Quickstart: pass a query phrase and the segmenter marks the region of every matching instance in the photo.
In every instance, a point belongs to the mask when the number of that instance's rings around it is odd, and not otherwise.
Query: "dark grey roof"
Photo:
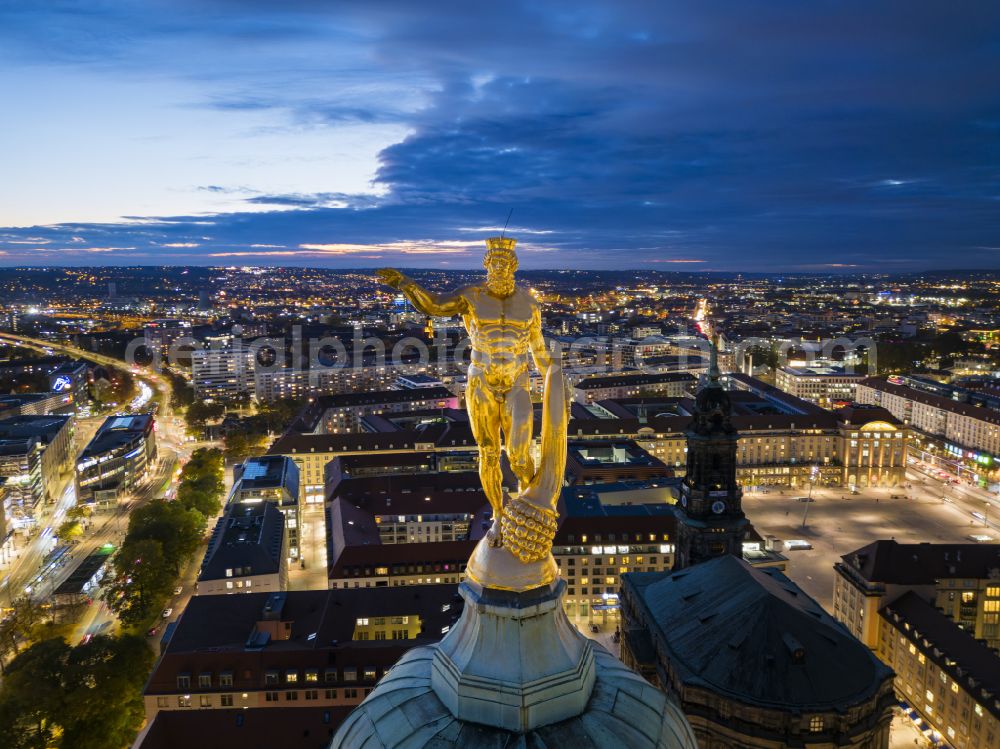
[[[969,579],[985,579],[1000,573],[1000,544],[935,544],[927,543],[901,544],[894,540],[879,540],[843,556],[843,564],[869,582],[904,585],[934,585],[938,580],[958,578]]]
[[[224,516],[220,518],[212,534],[198,580],[203,581],[227,578],[226,570],[241,569],[244,576],[274,574],[279,572],[283,553],[284,525],[284,515],[273,502],[234,502],[227,506]]]
[[[67,415],[22,415],[6,419],[0,420],[0,439],[7,439],[18,440],[35,437],[45,444],[50,443],[67,424],[71,417]]]
[[[696,377],[688,372],[668,372],[664,373],[651,373],[619,374],[606,376],[590,377],[579,382],[575,387],[582,390],[601,388],[654,384],[670,382],[688,382],[692,383],[696,381]]]
[[[78,458],[81,459],[106,453],[111,450],[130,444],[145,433],[150,428],[154,416],[150,413],[145,414],[109,416],[101,426]]]
[[[877,693],[883,683],[892,677],[892,671],[780,571],[772,568],[755,569],[738,558],[727,555],[675,573],[632,573],[621,576],[628,596],[643,605],[653,641],[664,650],[684,683],[724,693],[739,702],[791,709],[834,709],[863,701]]]

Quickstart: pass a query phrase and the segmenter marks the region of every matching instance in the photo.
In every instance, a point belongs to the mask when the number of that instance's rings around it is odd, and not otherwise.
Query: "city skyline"
[[[584,4],[567,11],[548,6],[468,7],[338,4],[335,10],[304,3],[148,3],[108,6],[7,4],[0,12],[0,87],[9,106],[2,128],[10,148],[0,208],[0,266],[183,265],[273,265],[369,268],[387,264],[444,270],[480,267],[484,236],[498,232],[512,210],[508,232],[518,238],[522,268],[656,269],[693,271],[846,272],[997,268],[1000,248],[997,196],[1000,69],[991,36],[1000,11],[982,1],[957,14],[929,3],[780,8],[721,2],[688,7]]]

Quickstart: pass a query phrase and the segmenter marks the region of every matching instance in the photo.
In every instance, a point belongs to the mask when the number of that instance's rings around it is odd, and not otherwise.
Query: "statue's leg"
[[[492,545],[499,546],[501,542],[499,530],[503,504],[502,477],[500,462],[500,446],[501,442],[500,421],[500,406],[479,375],[470,375],[466,394],[467,408],[473,435],[479,447],[479,472],[482,485],[493,512],[494,524],[488,535]]]
[[[535,469],[531,453],[533,424],[533,409],[526,376],[523,383],[519,380],[518,385],[508,393],[502,408],[502,425],[508,456],[512,469],[518,480],[520,492],[525,491],[534,477]]]

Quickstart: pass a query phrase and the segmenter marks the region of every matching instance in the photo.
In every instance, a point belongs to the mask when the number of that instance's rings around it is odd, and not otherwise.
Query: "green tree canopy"
[[[115,556],[112,563],[113,573],[105,583],[103,596],[108,606],[119,618],[124,626],[134,626],[147,620],[167,597],[173,584],[174,573],[164,555],[162,543],[153,539],[142,539],[123,546]]]

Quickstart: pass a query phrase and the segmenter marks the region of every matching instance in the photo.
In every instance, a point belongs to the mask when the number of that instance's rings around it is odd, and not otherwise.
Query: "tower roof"
[[[616,745],[633,749],[696,749],[697,743],[684,716],[672,701],[602,648],[596,648],[597,678],[587,709],[580,715],[521,734],[457,719],[440,700],[431,685],[433,648],[421,647],[409,651],[385,677],[371,694],[344,722],[334,737],[331,748],[358,747],[365,749],[511,749],[515,747],[532,747],[536,749],[599,749]]]

